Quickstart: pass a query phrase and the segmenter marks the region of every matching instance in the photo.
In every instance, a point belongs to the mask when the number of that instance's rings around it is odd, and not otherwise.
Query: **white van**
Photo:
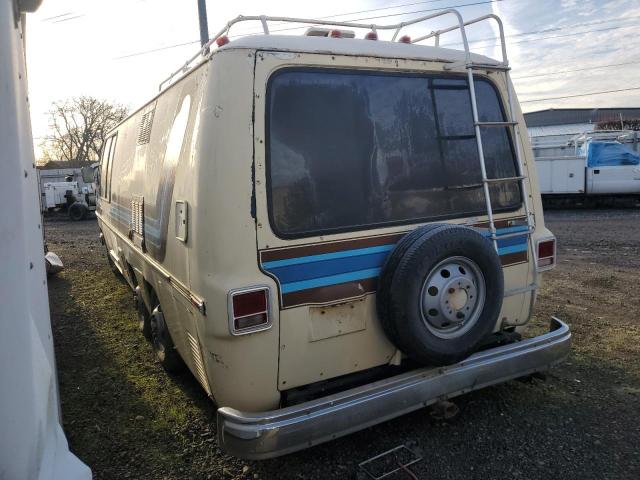
[[[220,446],[236,456],[258,459],[277,456],[336,438],[455,395],[548,368],[569,354],[569,327],[554,318],[548,334],[524,340],[520,336],[531,315],[540,272],[555,266],[555,238],[545,227],[532,156],[521,113],[512,92],[506,59],[496,61],[469,53],[465,26],[482,20],[500,22],[493,14],[465,23],[456,11],[450,10],[397,25],[382,26],[288,18],[240,17],[229,23],[202,51],[161,85],[160,93],[109,133],[103,155],[97,216],[110,261],[135,290],[143,331],[149,335],[163,365],[171,371],[185,363],[219,407],[217,425]],[[412,41],[401,30],[443,15],[456,19],[455,26]],[[457,51],[415,43],[455,29],[462,33],[465,49]],[[229,28],[240,21],[261,21],[265,34],[228,41]],[[315,25],[302,36],[269,35],[270,21]],[[377,40],[389,30],[394,41]]]

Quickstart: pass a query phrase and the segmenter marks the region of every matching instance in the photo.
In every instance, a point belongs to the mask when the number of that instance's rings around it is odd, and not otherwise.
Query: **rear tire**
[[[69,207],[68,212],[70,219],[76,221],[80,221],[86,219],[88,212],[88,208],[83,203],[75,202]]]
[[[150,322],[151,338],[154,351],[158,360],[165,370],[170,373],[177,373],[184,370],[185,365],[174,344],[165,322],[164,315],[159,304],[158,304],[150,316]]]
[[[146,307],[142,303],[142,305],[138,307],[138,311],[139,329],[145,338],[150,341],[152,340],[151,321],[151,317]]]

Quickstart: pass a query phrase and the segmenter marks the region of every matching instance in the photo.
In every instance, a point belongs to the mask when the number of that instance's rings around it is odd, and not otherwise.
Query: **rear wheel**
[[[141,299],[140,303],[137,309],[139,325],[139,330],[147,340],[152,340],[151,320],[151,316],[148,311]]]
[[[81,203],[77,202],[71,205],[68,210],[68,214],[71,219],[75,221],[78,221],[86,219],[88,213],[88,209],[86,205]]]
[[[159,304],[158,304],[151,314],[149,323],[150,325],[152,345],[157,358],[165,370],[170,373],[176,373],[184,370],[184,363],[175,346],[165,322],[164,315]]]

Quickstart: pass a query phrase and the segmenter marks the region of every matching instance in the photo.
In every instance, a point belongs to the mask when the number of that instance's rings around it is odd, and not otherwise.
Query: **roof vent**
[[[305,31],[305,36],[326,37],[330,36],[334,38],[355,38],[355,32],[351,30],[343,30],[331,29],[316,27],[310,27]],[[339,36],[338,36],[336,32],[339,32]]]

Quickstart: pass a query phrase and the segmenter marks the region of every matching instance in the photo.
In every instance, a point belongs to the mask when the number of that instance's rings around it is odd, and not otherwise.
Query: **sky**
[[[640,0],[366,0],[307,2],[284,0],[272,0],[268,3],[243,0],[228,2],[207,0],[210,34],[214,35],[229,20],[240,14],[308,17],[315,18],[328,16],[342,20],[367,19],[367,23],[396,23],[443,8],[457,7],[465,19],[491,13],[499,14],[505,25],[507,48],[516,91],[524,112],[552,108],[640,107],[640,36],[636,33],[640,22]],[[39,10],[27,18],[27,56],[32,122],[37,155],[39,145],[48,132],[48,111],[53,101],[61,101],[75,96],[88,95],[136,108],[156,94],[159,83],[199,49],[197,0],[45,0]],[[495,27],[484,25],[469,30],[472,51],[495,57],[499,55]],[[445,21],[408,30],[413,37],[445,26]],[[451,33],[442,38],[441,45],[460,49],[458,35]],[[230,35],[255,32],[259,25],[235,26]],[[635,90],[583,96],[578,95],[635,88]],[[287,30],[286,34],[299,34],[304,30]]]

